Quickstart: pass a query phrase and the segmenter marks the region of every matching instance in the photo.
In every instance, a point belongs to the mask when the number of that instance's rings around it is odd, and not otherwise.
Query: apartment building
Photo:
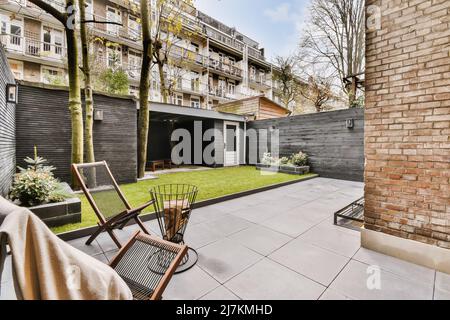
[[[177,77],[176,85],[171,91],[170,103],[197,108],[213,109],[220,104],[249,97],[263,95],[278,102],[279,100],[273,89],[275,85],[272,80],[272,66],[266,59],[259,43],[236,30],[205,14],[192,7],[186,7],[183,11],[183,27],[192,31],[189,38],[179,39],[170,51],[173,61],[180,61],[179,65],[171,66],[169,70],[164,70],[168,77]],[[26,0],[0,0],[0,41],[5,46],[9,62],[15,76],[20,80],[57,84],[66,82],[66,50],[64,30],[58,21]],[[127,72],[130,85],[129,94],[137,94],[142,57],[141,30],[138,10],[130,10],[131,6],[139,6],[139,0],[122,1],[116,0],[86,0],[88,20],[111,21],[121,24],[90,23],[89,28],[94,40],[91,47],[95,61],[95,66],[103,68],[120,68]],[[153,101],[161,102],[159,73],[156,67],[152,72],[151,91],[150,96]],[[63,11],[65,0],[47,0],[51,5]]]

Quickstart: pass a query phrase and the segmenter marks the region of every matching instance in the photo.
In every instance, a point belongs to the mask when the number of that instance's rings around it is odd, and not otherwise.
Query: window
[[[61,56],[63,53],[63,31],[58,29],[53,28],[48,26],[43,26],[43,51],[46,55],[51,56]]]
[[[49,84],[56,84],[60,85],[65,83],[65,80],[63,70],[57,68],[46,66],[42,66],[41,69],[41,82]]]
[[[138,52],[133,50],[129,50],[128,55],[128,74],[133,78],[138,78],[140,74],[141,67],[142,61],[142,54]]]
[[[107,13],[106,20],[110,22],[122,23],[122,20],[120,10],[112,7],[107,6]],[[114,24],[107,24],[107,32],[114,35],[118,35],[119,33],[119,27],[121,26]]]
[[[129,94],[135,96],[135,97],[139,97],[139,87],[135,86],[129,86]]]
[[[191,107],[194,108],[200,108],[200,98],[195,97],[191,97]]]
[[[225,79],[219,79],[218,84],[218,95],[220,96],[224,96],[225,94],[226,88],[226,84]]]
[[[10,68],[12,72],[17,80],[22,80],[23,78],[23,62],[20,61],[10,60],[9,61]]]
[[[200,52],[199,45],[195,43],[191,42],[191,50],[197,53],[198,53]]]
[[[228,94],[233,95],[235,94],[235,83],[230,81],[228,84]]]
[[[141,26],[139,22],[137,17],[130,14],[128,17],[128,32],[129,36],[135,39],[139,39],[141,35]]]
[[[192,71],[191,74],[191,90],[194,91],[200,91],[200,84],[199,73],[197,72]]]
[[[252,80],[256,80],[256,68],[253,66],[251,66],[250,69],[250,79]]]
[[[173,97],[173,104],[180,106],[183,106],[183,95],[181,94],[174,94]]]
[[[107,48],[107,67],[112,69],[116,69],[122,65],[122,58],[121,49],[120,45],[115,45]]]

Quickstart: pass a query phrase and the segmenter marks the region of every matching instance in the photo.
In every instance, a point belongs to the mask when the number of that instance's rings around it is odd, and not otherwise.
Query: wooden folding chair
[[[165,289],[177,268],[186,254],[188,250],[187,246],[172,243],[153,236],[145,235],[139,230],[119,252],[109,265],[121,276],[121,278],[126,282],[132,293],[135,300],[160,300]]]
[[[99,234],[105,231],[109,234],[117,246],[121,249],[122,245],[114,233],[115,229],[123,229],[131,220],[135,220],[144,233],[150,234],[139,217],[142,211],[154,203],[152,200],[136,208],[132,208],[120,189],[109,168],[106,161],[93,163],[83,164],[73,164],[72,167],[73,172],[79,183],[91,206],[99,220],[97,229],[87,241],[86,244],[90,245]]]

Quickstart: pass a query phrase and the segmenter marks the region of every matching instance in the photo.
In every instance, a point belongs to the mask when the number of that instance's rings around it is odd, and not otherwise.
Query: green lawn
[[[224,168],[210,170],[191,172],[184,172],[160,175],[159,179],[149,180],[131,184],[122,185],[121,187],[126,197],[132,206],[137,206],[146,202],[149,200],[149,189],[156,185],[176,183],[183,183],[196,185],[199,189],[197,201],[205,200],[271,185],[296,180],[300,180],[312,176],[311,174],[300,176],[284,174],[279,173],[270,175],[261,175],[261,172],[250,166],[244,166],[240,167]],[[81,195],[82,205],[82,222],[77,224],[71,224],[51,229],[56,233],[60,233],[96,225],[97,219],[87,200],[84,195]],[[146,211],[152,213],[152,207]]]

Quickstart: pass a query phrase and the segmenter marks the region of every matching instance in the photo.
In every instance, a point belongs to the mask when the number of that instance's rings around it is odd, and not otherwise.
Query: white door
[[[224,166],[235,166],[239,165],[239,154],[240,148],[239,143],[240,139],[239,128],[239,123],[233,122],[224,122]]]
[[[46,26],[43,26],[42,41],[43,39],[42,50],[44,56],[58,59],[62,57],[63,53],[63,42],[64,40],[63,35],[63,31]]]

